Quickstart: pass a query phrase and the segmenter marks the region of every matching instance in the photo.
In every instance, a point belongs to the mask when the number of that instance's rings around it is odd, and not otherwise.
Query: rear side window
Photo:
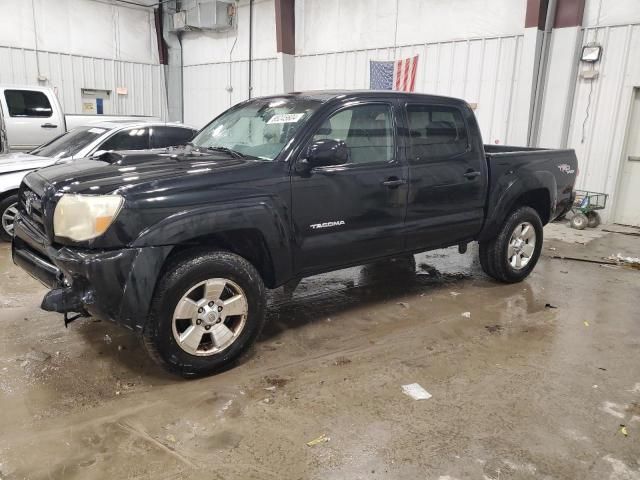
[[[151,140],[151,148],[164,148],[172,146],[179,146],[184,145],[192,139],[196,132],[190,129],[178,127],[162,126],[157,127],[152,127]]]
[[[135,128],[122,131],[114,135],[103,143],[99,148],[101,150],[112,150],[116,151],[121,150],[141,150],[149,148],[149,129],[145,127],[146,128]]]
[[[22,90],[5,90],[5,97],[10,117],[52,117],[52,108],[48,99],[44,93],[36,91]]]
[[[440,160],[466,152],[468,145],[468,138],[466,126],[461,113],[457,108],[444,106],[408,105],[407,110],[410,138],[409,160],[413,162],[435,160]]]

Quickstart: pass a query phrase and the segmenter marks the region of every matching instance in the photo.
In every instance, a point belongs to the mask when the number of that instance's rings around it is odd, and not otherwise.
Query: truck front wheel
[[[543,238],[543,225],[537,212],[529,207],[520,207],[509,215],[495,238],[485,242],[480,242],[479,247],[480,262],[483,269],[489,276],[506,283],[515,283],[521,281],[529,275],[535,266],[541,253]]]
[[[144,344],[151,357],[171,372],[187,376],[198,376],[213,373],[230,365],[249,349],[262,330],[265,318],[265,290],[262,278],[250,262],[235,254],[224,251],[200,251],[182,253],[171,260],[158,284],[147,323],[143,335]]]

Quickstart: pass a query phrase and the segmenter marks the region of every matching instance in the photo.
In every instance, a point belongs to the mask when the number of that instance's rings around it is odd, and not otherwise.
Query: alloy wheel
[[[518,224],[512,233],[509,242],[507,253],[509,264],[516,270],[520,270],[526,267],[531,260],[535,251],[536,241],[536,235],[534,227],[530,222],[524,222]]]
[[[230,347],[237,339],[245,327],[248,311],[248,303],[246,295],[239,285],[229,279],[213,278],[199,283],[189,289],[182,297],[175,308],[172,320],[172,328],[175,341],[184,351],[192,355],[205,356],[216,354]]]

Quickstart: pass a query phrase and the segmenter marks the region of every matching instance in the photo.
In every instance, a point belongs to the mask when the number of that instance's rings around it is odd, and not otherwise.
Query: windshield
[[[204,128],[191,142],[196,148],[207,149],[228,149],[247,157],[251,157],[266,160],[273,160],[278,155],[300,126],[319,106],[321,102],[316,100],[295,98],[271,98],[267,99],[257,99],[225,113]]]
[[[81,127],[61,135],[49,142],[41,146],[30,152],[31,154],[58,159],[75,156],[81,150],[109,130],[108,129],[95,127]]]

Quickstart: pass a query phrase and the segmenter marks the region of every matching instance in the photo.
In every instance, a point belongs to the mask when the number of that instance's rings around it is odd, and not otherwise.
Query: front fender
[[[272,261],[274,279],[277,284],[291,277],[292,271],[290,237],[286,220],[270,202],[253,200],[249,203],[238,202],[203,206],[187,210],[183,210],[167,217],[154,225],[144,230],[131,245],[133,247],[179,245],[187,244],[191,241],[236,230],[254,230],[260,233],[264,240]]]

